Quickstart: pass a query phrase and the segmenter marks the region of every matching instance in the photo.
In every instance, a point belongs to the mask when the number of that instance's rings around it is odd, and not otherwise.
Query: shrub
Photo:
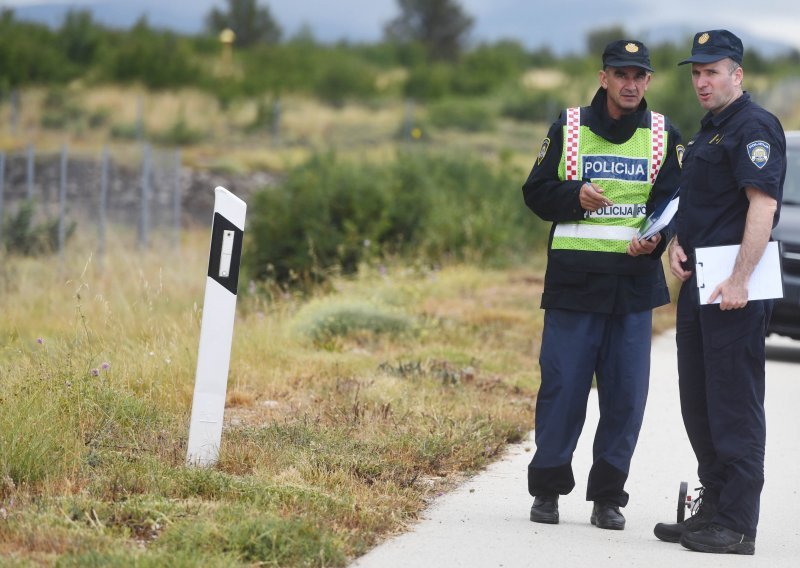
[[[408,151],[400,154],[394,162],[380,166],[339,162],[334,155],[317,156],[289,173],[284,183],[258,192],[251,203],[244,265],[250,276],[257,279],[272,279],[282,284],[320,282],[333,270],[352,274],[364,260],[388,253],[435,262],[450,258],[501,264],[516,255],[524,254],[544,239],[542,226],[524,207],[519,190],[521,183],[514,172],[497,171],[478,158]]]
[[[330,57],[327,65],[320,69],[319,77],[315,85],[315,93],[324,101],[335,106],[341,106],[347,98],[353,97],[360,98],[366,98],[376,95],[376,73],[372,67],[353,57],[342,54],[338,56]]]
[[[54,32],[45,26],[26,22],[19,22],[14,19],[13,11],[3,9],[0,13],[0,84],[19,86],[35,83],[54,84],[63,84],[77,76],[77,68],[69,62],[57,43]]]
[[[43,102],[43,113],[41,119],[41,126],[48,129],[63,129],[69,126],[80,126],[85,119],[86,113],[73,99],[67,92],[62,89],[51,89],[47,94]]]
[[[190,127],[184,117],[180,116],[171,127],[164,131],[153,136],[153,141],[169,146],[183,146],[195,144],[203,141],[206,137],[205,133]]]
[[[297,314],[294,324],[295,330],[319,344],[327,344],[336,339],[366,334],[375,335],[397,335],[409,332],[414,328],[409,316],[391,311],[385,307],[364,301],[334,302],[324,300],[309,303]]]
[[[431,105],[428,111],[429,122],[434,126],[442,128],[453,128],[471,132],[491,130],[494,124],[495,115],[485,102],[478,100],[449,99]]]
[[[7,251],[12,254],[18,254],[28,256],[33,256],[52,253],[58,249],[59,219],[47,219],[39,223],[35,221],[36,209],[33,201],[28,200],[21,205],[16,214],[11,215],[4,221],[3,240]],[[73,220],[65,228],[65,242],[71,238],[76,228],[76,224]]]
[[[435,100],[441,98],[450,92],[450,87],[452,71],[450,67],[440,64],[422,65],[412,68],[406,81],[404,89],[404,94],[409,97],[422,100]]]
[[[502,105],[501,112],[502,116],[522,121],[537,122],[551,122],[555,120],[561,110],[568,105],[559,91],[549,91],[516,92],[506,98]]]
[[[143,127],[136,123],[127,123],[123,124],[115,124],[111,126],[110,133],[111,137],[115,139],[126,140],[136,140],[144,136],[144,131]]]
[[[527,66],[527,56],[522,45],[514,41],[503,41],[492,45],[481,45],[466,55],[461,63],[455,68],[452,80],[452,89],[454,93],[465,95],[483,95],[491,93],[506,84],[517,80]]]
[[[355,271],[365,249],[381,231],[385,218],[387,201],[378,170],[375,166],[339,163],[333,154],[314,156],[305,164],[289,172],[286,180],[280,186],[263,190],[255,196],[252,206],[248,231],[252,244],[246,261],[255,278],[273,278],[280,282],[290,282],[300,278],[315,281],[325,280],[325,271],[337,266],[346,273]]]
[[[153,89],[160,89],[190,85],[201,83],[203,79],[200,68],[194,61],[188,40],[171,33],[151,30],[145,21],[141,20],[126,34],[120,34],[116,48],[104,55],[102,64],[104,76],[110,80],[126,83],[138,81]]]

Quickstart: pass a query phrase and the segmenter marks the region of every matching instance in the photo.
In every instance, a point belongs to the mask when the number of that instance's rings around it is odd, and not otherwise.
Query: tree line
[[[569,100],[571,89],[521,87],[520,77],[531,68],[557,68],[574,80],[594,78],[604,42],[629,35],[620,26],[597,30],[587,36],[588,54],[557,57],[546,48],[530,50],[514,39],[471,45],[468,38],[475,19],[455,0],[397,0],[398,15],[385,23],[383,39],[374,43],[320,43],[308,27],[287,38],[267,6],[254,0],[227,0],[225,9],[214,8],[207,14],[205,32],[187,36],[152,27],[144,16],[128,29],[114,29],[96,22],[89,11],[71,10],[58,28],[17,20],[12,9],[0,11],[0,93],[35,85],[60,86],[79,80],[81,84],[136,83],[151,89],[199,88],[216,96],[223,107],[240,97],[277,98],[288,92],[315,96],[335,106],[352,99],[366,101],[384,97],[403,97],[425,102],[454,98],[501,97],[509,115],[524,120],[551,120],[558,107],[585,101],[583,91],[577,100]],[[679,125],[692,96],[687,77],[679,75],[674,62],[684,55],[685,47],[666,43],[649,47],[659,76],[659,88],[651,90],[660,110],[674,116]],[[800,61],[797,50],[769,60],[750,48],[745,61],[746,71],[775,78],[792,73]],[[236,37],[230,59],[224,57],[218,33],[223,29],[232,29]]]

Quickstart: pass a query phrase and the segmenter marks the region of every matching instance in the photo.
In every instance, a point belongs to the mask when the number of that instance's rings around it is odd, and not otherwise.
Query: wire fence
[[[0,242],[10,243],[12,220],[26,204],[33,210],[32,222],[49,224],[57,229],[55,251],[62,255],[67,239],[75,231],[96,233],[98,254],[105,254],[108,229],[113,226],[134,229],[138,246],[143,249],[149,248],[155,236],[167,239],[175,248],[179,245],[184,213],[183,206],[184,180],[180,150],[165,150],[143,144],[137,166],[124,165],[107,147],[94,155],[70,152],[66,144],[57,152],[39,152],[31,145],[16,151],[0,153]]]

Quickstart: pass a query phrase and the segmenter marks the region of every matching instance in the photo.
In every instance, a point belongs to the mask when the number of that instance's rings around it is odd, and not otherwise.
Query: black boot
[[[625,518],[621,513],[618,506],[610,503],[594,502],[593,510],[590,519],[591,524],[595,525],[599,528],[614,530],[623,530],[625,527]]]
[[[559,524],[558,499],[558,495],[542,495],[540,496],[535,496],[534,502],[530,511],[530,520],[534,522],[550,524]]]
[[[703,489],[700,489],[700,494],[696,500],[689,518],[679,523],[658,523],[654,528],[654,533],[657,538],[666,542],[678,543],[685,532],[694,532],[706,528],[715,514],[717,507],[715,503],[703,498]]]
[[[722,526],[716,523],[711,523],[703,529],[692,532],[685,532],[680,540],[681,545],[688,549],[701,552],[716,553],[730,553],[748,555],[753,555],[755,550],[755,539]]]

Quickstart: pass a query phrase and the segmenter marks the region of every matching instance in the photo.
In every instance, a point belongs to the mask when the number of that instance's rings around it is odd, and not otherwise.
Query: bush
[[[124,124],[113,124],[110,130],[110,136],[115,139],[126,140],[136,140],[142,138],[144,135],[144,129],[138,123],[126,123]]]
[[[421,100],[434,100],[439,99],[446,95],[450,92],[450,88],[452,71],[450,67],[440,64],[433,65],[422,65],[412,68],[406,81],[404,89],[404,94],[408,97]]]
[[[406,315],[394,312],[385,307],[362,301],[334,302],[324,300],[307,304],[296,316],[294,324],[295,330],[318,344],[328,344],[336,339],[364,335],[398,335],[406,333],[413,329],[412,321]]]
[[[522,179],[513,173],[497,171],[479,159],[411,151],[399,155],[393,163],[380,166],[339,162],[333,155],[317,156],[289,173],[284,184],[259,191],[251,202],[244,265],[250,276],[257,279],[272,279],[282,284],[322,282],[331,271],[354,273],[359,264],[375,256],[390,254],[436,262],[451,258],[501,264],[534,248],[537,241],[544,242],[544,229],[524,207],[519,189]]]
[[[335,106],[341,106],[347,98],[353,97],[358,98],[368,98],[374,96],[376,92],[376,73],[372,67],[353,57],[342,54],[336,57],[329,58],[328,65],[321,69],[318,80],[315,85],[315,93],[324,101]]]
[[[502,105],[501,112],[502,116],[522,121],[535,122],[551,122],[555,120],[562,109],[566,108],[567,104],[562,95],[557,91],[544,91],[522,92],[518,91],[506,98]]]
[[[428,119],[432,125],[441,128],[453,128],[471,132],[491,130],[494,124],[495,114],[484,101],[476,100],[469,100],[449,99],[429,106]]]
[[[158,143],[169,146],[185,146],[199,143],[206,138],[206,134],[190,127],[183,116],[180,116],[171,127],[164,131],[153,136],[153,140]]]
[[[64,129],[70,126],[81,126],[85,119],[86,113],[72,98],[68,93],[61,89],[53,89],[48,92],[43,102],[43,112],[40,121],[43,128],[52,129]]]
[[[248,265],[256,278],[273,278],[280,282],[291,282],[300,278],[313,281],[324,281],[326,271],[337,266],[346,273],[355,271],[365,249],[380,232],[385,218],[387,201],[380,173],[375,166],[340,164],[332,154],[313,157],[305,164],[291,171],[284,183],[277,187],[264,190],[256,195],[251,210],[248,232],[252,243]]]
[[[15,87],[30,84],[64,84],[78,75],[78,69],[69,62],[58,45],[54,34],[47,26],[15,21],[11,11],[3,9],[0,13],[0,83]]]
[[[48,219],[40,223],[35,223],[36,210],[34,202],[29,200],[22,204],[17,213],[9,216],[3,224],[3,240],[6,249],[9,253],[30,256],[49,254],[58,250],[59,219]],[[73,220],[65,228],[65,242],[71,238],[76,228],[76,224]]]
[[[193,60],[189,41],[172,33],[151,30],[145,21],[140,21],[130,32],[119,36],[116,47],[105,54],[102,65],[105,78],[125,83],[140,82],[150,88],[161,89],[191,85],[202,83],[203,77],[198,66]]]
[[[490,45],[482,45],[465,55],[463,61],[455,68],[452,80],[452,92],[463,95],[485,95],[497,90],[505,84],[516,82],[527,66],[528,58],[522,45],[513,41],[505,41]]]

